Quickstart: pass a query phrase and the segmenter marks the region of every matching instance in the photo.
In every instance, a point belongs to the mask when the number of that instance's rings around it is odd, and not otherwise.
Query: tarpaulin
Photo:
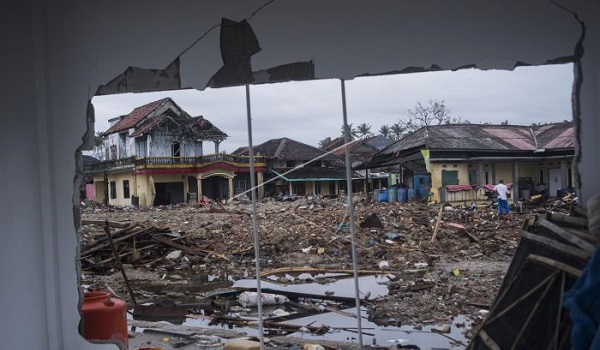
[[[446,190],[449,192],[455,192],[462,191],[473,190],[473,186],[471,185],[446,185]]]
[[[600,333],[599,329],[600,319],[600,299],[598,296],[600,289],[600,248],[596,252],[585,268],[582,275],[573,287],[564,294],[564,307],[568,309],[572,323],[572,344],[575,350],[600,349]]]

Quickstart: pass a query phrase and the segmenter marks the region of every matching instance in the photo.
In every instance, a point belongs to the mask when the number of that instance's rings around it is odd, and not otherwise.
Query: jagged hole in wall
[[[230,169],[207,171],[205,175],[181,170],[195,166],[186,162],[186,158],[202,156],[228,157],[235,151],[245,154],[242,148],[247,145],[246,103],[243,87],[227,87],[202,91],[180,90],[179,61],[175,60],[164,69],[150,70],[131,67],[110,82],[98,89],[98,95],[88,103],[87,118],[88,129],[76,154],[77,172],[75,180],[74,213],[76,229],[81,232],[81,208],[94,206],[93,202],[124,206],[130,205],[149,206],[202,200],[201,195],[213,200],[224,199],[247,190],[250,182],[247,176],[238,176]],[[471,69],[455,72],[420,73],[358,78],[346,82],[349,124],[356,137],[386,133],[392,141],[406,135],[407,130],[416,130],[424,124],[465,123],[515,124],[536,127],[546,123],[557,123],[571,120],[570,91],[573,68],[571,64],[539,67],[521,67],[509,72],[490,72]],[[271,139],[287,138],[318,147],[341,136],[342,111],[339,81],[319,80],[251,86],[254,146]],[[538,185],[547,180],[553,169],[549,162],[536,160],[531,169],[521,168],[524,183]],[[523,90],[521,100],[509,92],[519,88],[515,85],[535,77],[542,79],[539,86],[560,85],[563,89],[541,91]],[[478,85],[483,79],[504,102],[493,106],[484,104],[485,89]],[[540,101],[558,100],[563,106],[551,115],[538,112],[549,110],[533,96],[557,93]],[[398,176],[411,169],[405,167],[382,165],[385,170]],[[78,277],[86,274],[78,253]],[[522,108],[531,108],[528,117],[523,118]],[[312,63],[301,67],[310,71],[315,72]],[[168,177],[163,170],[170,166],[174,170]],[[92,254],[82,257],[88,265],[92,259]],[[438,88],[413,89],[428,84]],[[494,78],[504,85],[492,87]],[[436,84],[435,75],[444,76]],[[484,175],[494,177],[492,169]],[[80,281],[81,286],[88,285],[87,281]],[[552,73],[555,79],[545,80]],[[502,75],[522,77],[513,79]],[[570,73],[571,81],[564,80]],[[473,179],[484,177],[476,174]]]

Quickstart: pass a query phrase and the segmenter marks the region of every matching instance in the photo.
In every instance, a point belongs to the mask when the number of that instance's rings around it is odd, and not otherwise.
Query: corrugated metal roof
[[[536,128],[536,135],[538,142],[541,146],[537,148],[554,149],[567,149],[574,148],[575,144],[575,131],[572,122],[543,125]]]
[[[423,127],[381,151],[380,154],[387,154],[396,153],[416,148],[425,148],[435,150],[467,150],[512,151],[532,151],[536,149],[566,149],[574,147],[574,134],[572,121],[538,126],[496,125],[474,124],[439,125]]]

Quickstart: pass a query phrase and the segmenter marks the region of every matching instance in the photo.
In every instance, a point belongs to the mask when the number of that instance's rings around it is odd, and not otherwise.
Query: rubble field
[[[418,330],[422,325],[444,323],[463,328],[467,339],[492,305],[518,243],[523,221],[550,211],[568,211],[566,203],[557,201],[527,206],[507,217],[499,218],[493,202],[479,203],[444,204],[419,202],[399,203],[368,202],[362,198],[354,197],[357,269],[363,274],[385,274],[388,294],[383,296],[362,295],[362,303],[367,307],[369,320],[379,325],[414,325]],[[112,244],[120,258],[137,303],[167,299],[177,303],[193,304],[206,298],[207,293],[227,289],[238,279],[252,279],[255,275],[252,205],[247,201],[235,201],[228,203],[187,204],[148,208],[103,206],[93,202],[83,202],[81,208],[81,284],[90,289],[107,290],[125,300],[129,306],[133,303],[113,252],[106,231],[111,231]],[[351,234],[347,198],[299,197],[286,200],[264,199],[257,203],[260,262],[263,275],[277,276],[277,282],[282,284],[315,282],[313,278],[288,278],[309,271],[334,272],[352,272]],[[461,314],[469,323],[454,321]]]

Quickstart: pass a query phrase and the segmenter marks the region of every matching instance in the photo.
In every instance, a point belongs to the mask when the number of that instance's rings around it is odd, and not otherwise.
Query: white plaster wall
[[[0,98],[3,102],[0,147],[3,164],[0,168],[0,220],[3,224],[0,254],[2,316],[0,323],[2,347],[8,349],[116,349],[113,345],[90,345],[76,331],[79,320],[76,260],[77,247],[73,203],[75,166],[74,153],[87,129],[86,108],[98,85],[106,83],[131,65],[146,68],[164,68],[180,52],[224,16],[237,20],[247,17],[265,1],[255,0],[236,2],[183,0],[176,3],[164,0],[100,1],[85,0],[5,0],[0,4],[0,25],[1,71]],[[250,20],[263,50],[252,59],[254,68],[261,69],[295,61],[314,60],[318,77],[350,78],[362,74],[400,70],[409,66],[428,67],[435,63],[446,70],[472,64],[485,69],[513,67],[517,61],[534,64],[573,53],[579,27],[572,17],[545,0],[449,1],[380,1],[376,6],[370,1],[306,1],[275,1]],[[600,190],[598,176],[600,161],[594,153],[600,128],[598,94],[600,78],[600,18],[598,1],[580,1],[564,2],[577,9],[588,26],[583,67],[585,77],[582,88],[581,175],[584,200]],[[201,88],[221,65],[217,29],[182,56],[182,86]]]
[[[600,98],[600,54],[600,1],[595,1],[585,2],[586,8],[582,16],[586,23],[587,27],[585,52],[582,60],[583,78],[583,83],[581,87],[581,110],[582,120],[578,131],[580,135],[582,148],[580,161],[578,162],[581,181],[582,203],[586,203],[593,196],[600,193],[600,158],[597,151],[600,143]]]
[[[128,136],[126,139],[126,157],[131,157],[136,155],[136,149],[135,138],[132,138]],[[134,131],[134,129],[129,129],[128,131],[128,135],[131,135]]]
[[[171,149],[172,143],[177,140],[172,136],[155,134],[152,138],[152,142],[150,145],[151,152],[150,154],[154,157],[172,157],[172,151]]]

